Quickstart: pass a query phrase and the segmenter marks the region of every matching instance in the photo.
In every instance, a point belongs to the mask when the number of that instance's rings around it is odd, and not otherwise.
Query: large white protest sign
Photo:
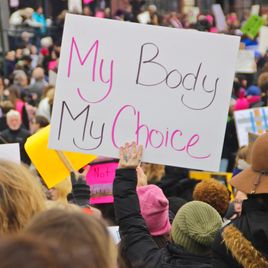
[[[239,143],[240,146],[247,145],[248,143],[248,133],[262,134],[266,132],[268,129],[268,107],[262,107],[260,108],[256,108],[238,111],[234,112],[235,121],[237,134]]]
[[[236,72],[239,73],[246,73],[250,74],[251,73],[255,73],[257,68],[255,60],[254,50],[239,50],[238,57],[237,56]]]
[[[14,162],[18,164],[20,164],[21,159],[20,156],[20,151],[19,144],[17,143],[14,143],[10,144],[1,144],[0,147],[0,159],[4,160],[8,160]]]
[[[99,19],[75,15],[67,15],[65,24],[52,118],[49,146],[56,149],[61,149],[111,157],[118,157],[119,147],[127,141],[135,141],[144,147],[143,161],[200,169],[217,170],[219,166],[232,86],[239,43],[239,37],[203,33],[192,30],[182,30]]]

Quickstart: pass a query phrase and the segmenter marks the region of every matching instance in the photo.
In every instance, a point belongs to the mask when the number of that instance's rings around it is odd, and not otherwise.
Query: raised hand
[[[127,143],[122,147],[120,147],[120,151],[119,156],[120,160],[119,161],[119,168],[137,168],[137,167],[141,161],[143,150],[143,149],[142,145],[136,146],[138,145],[134,142],[130,143],[132,144]]]

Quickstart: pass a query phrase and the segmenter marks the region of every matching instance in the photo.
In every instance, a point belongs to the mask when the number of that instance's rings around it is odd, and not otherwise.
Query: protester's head
[[[254,85],[252,85],[248,87],[246,92],[247,96],[260,96],[261,94],[261,89],[258,87]]]
[[[234,204],[234,212],[238,215],[240,215],[242,211],[242,205],[243,201],[247,199],[247,195],[244,193],[240,191],[237,191],[235,195]]]
[[[137,192],[139,200],[140,205],[141,213],[145,221],[151,235],[156,236],[169,234],[171,226],[169,220],[169,203],[162,191],[158,186],[150,184],[146,186],[138,187]]]
[[[43,13],[43,9],[42,5],[37,5],[36,10],[36,11],[38,14],[42,14]]]
[[[4,100],[6,101],[1,102],[0,106],[3,114],[5,115],[11,110],[15,108],[12,103],[12,102],[8,100]]]
[[[116,268],[117,251],[105,225],[102,221],[93,216],[89,216],[81,212],[67,211],[60,209],[50,209],[34,217],[25,230],[26,233],[35,235],[45,240],[54,242],[66,252],[70,256],[75,258],[79,257],[84,260],[90,260],[90,267],[99,268]]]
[[[251,166],[245,169],[230,180],[230,184],[238,190],[246,194],[268,193],[268,133],[265,133],[257,138],[254,142],[250,154],[250,158]]]
[[[34,119],[33,117],[32,126],[32,133],[36,133],[39,130],[49,125],[49,122],[47,118],[41,115],[37,115]]]
[[[45,77],[44,69],[40,67],[36,67],[33,71],[32,76],[36,81],[42,81]]]
[[[260,74],[259,78],[258,76],[258,80],[257,82],[258,86],[262,89],[263,92],[264,90],[263,91],[264,84],[265,86],[268,82],[268,72],[263,72],[265,73]]]
[[[24,87],[26,87],[28,84],[28,80],[27,76],[23,70],[18,70],[14,71],[14,84],[17,85]]]
[[[20,113],[18,111],[14,110],[10,110],[6,115],[6,121],[8,126],[11,130],[15,131],[19,129],[21,125],[21,120]]]
[[[27,8],[22,9],[20,13],[21,13],[21,17],[22,16],[26,19],[30,19],[31,18],[34,11],[31,7],[27,7]]]
[[[186,203],[186,200],[182,199],[184,198],[176,197],[168,197],[169,205],[169,218],[171,225],[173,221],[175,217],[175,216],[180,208]]]
[[[214,179],[207,179],[197,184],[194,190],[193,195],[193,199],[198,201],[202,201],[209,204],[210,205],[216,209],[221,216],[222,218],[225,215],[229,205],[230,197],[228,190],[223,184],[218,181]]]
[[[68,178],[59,183],[49,190],[50,198],[50,199],[54,201],[58,201],[63,203],[67,203],[67,195],[72,191],[72,187],[71,180]]]
[[[207,254],[211,249],[211,247],[217,232],[218,232],[222,225],[222,221],[221,217],[217,211],[212,207],[206,203],[199,201],[192,201],[187,203],[179,209],[172,224],[171,234],[174,242],[184,248],[187,252],[200,255]]]
[[[148,163],[142,163],[142,169],[143,169],[145,174],[147,177],[148,182],[153,181],[160,181],[163,176],[165,172],[165,166],[163,165]]]
[[[0,160],[0,233],[14,233],[19,231],[24,228],[24,227],[35,214],[45,209],[45,199],[41,187],[38,183],[37,179],[30,173],[26,167],[8,161]]]
[[[20,235],[12,237],[1,238],[0,243],[0,258],[1,268],[18,268],[16,267],[25,268],[69,268],[73,267],[86,268],[89,266],[84,265],[77,259],[70,258],[63,250],[52,243],[50,243],[44,239],[41,239],[35,236],[23,235]]]
[[[236,155],[236,159],[235,164],[236,167],[239,167],[239,163],[241,165],[243,162],[245,166],[250,163],[250,146],[243,146],[241,147],[240,147]],[[243,167],[242,169],[244,169]]]
[[[5,59],[11,61],[15,61],[16,55],[15,51],[13,50],[9,51],[8,51],[5,56]]]

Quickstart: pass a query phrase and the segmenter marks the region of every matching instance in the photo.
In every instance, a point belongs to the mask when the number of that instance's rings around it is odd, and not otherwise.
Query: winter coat
[[[175,267],[182,268],[207,268],[211,267],[211,258],[208,256],[198,256],[187,252],[178,245],[170,243],[163,249],[160,250],[150,235],[148,229],[142,216],[141,217],[139,201],[136,191],[137,179],[135,169],[117,169],[113,188],[115,215],[118,222],[122,241],[122,255],[126,257],[131,263],[133,268],[171,268]]]
[[[248,195],[248,199],[243,201],[241,216],[235,220],[229,225],[223,229],[221,233],[219,233],[214,242],[213,249],[213,267],[218,268],[239,268],[243,267],[247,268],[251,267],[260,268],[268,268],[268,194],[258,194],[256,195]],[[254,266],[250,265],[254,264]]]

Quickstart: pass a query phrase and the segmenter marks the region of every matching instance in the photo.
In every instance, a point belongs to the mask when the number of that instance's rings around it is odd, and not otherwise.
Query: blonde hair
[[[163,176],[165,172],[165,168],[164,165],[155,164],[147,163],[143,163],[142,166],[143,169],[146,176],[147,176],[148,182],[150,182],[152,180],[160,181]]]
[[[67,254],[74,257],[80,256],[81,261],[85,258],[86,261],[90,260],[90,267],[95,268],[112,268],[116,267],[117,259],[117,249],[110,235],[106,226],[103,221],[91,216],[85,214],[81,212],[71,211],[67,211],[60,209],[50,209],[34,217],[25,230],[26,233],[33,234],[45,239],[45,240],[57,243],[65,252]]]
[[[41,184],[38,184],[38,180],[31,174],[27,168],[21,165],[8,161],[0,160],[0,234],[9,233],[15,233],[20,231],[36,213],[41,211],[45,209],[45,198],[41,188]]]
[[[58,201],[63,203],[67,203],[67,196],[72,190],[72,186],[70,178],[68,178],[63,181],[59,183],[53,188],[57,190],[58,197]]]

